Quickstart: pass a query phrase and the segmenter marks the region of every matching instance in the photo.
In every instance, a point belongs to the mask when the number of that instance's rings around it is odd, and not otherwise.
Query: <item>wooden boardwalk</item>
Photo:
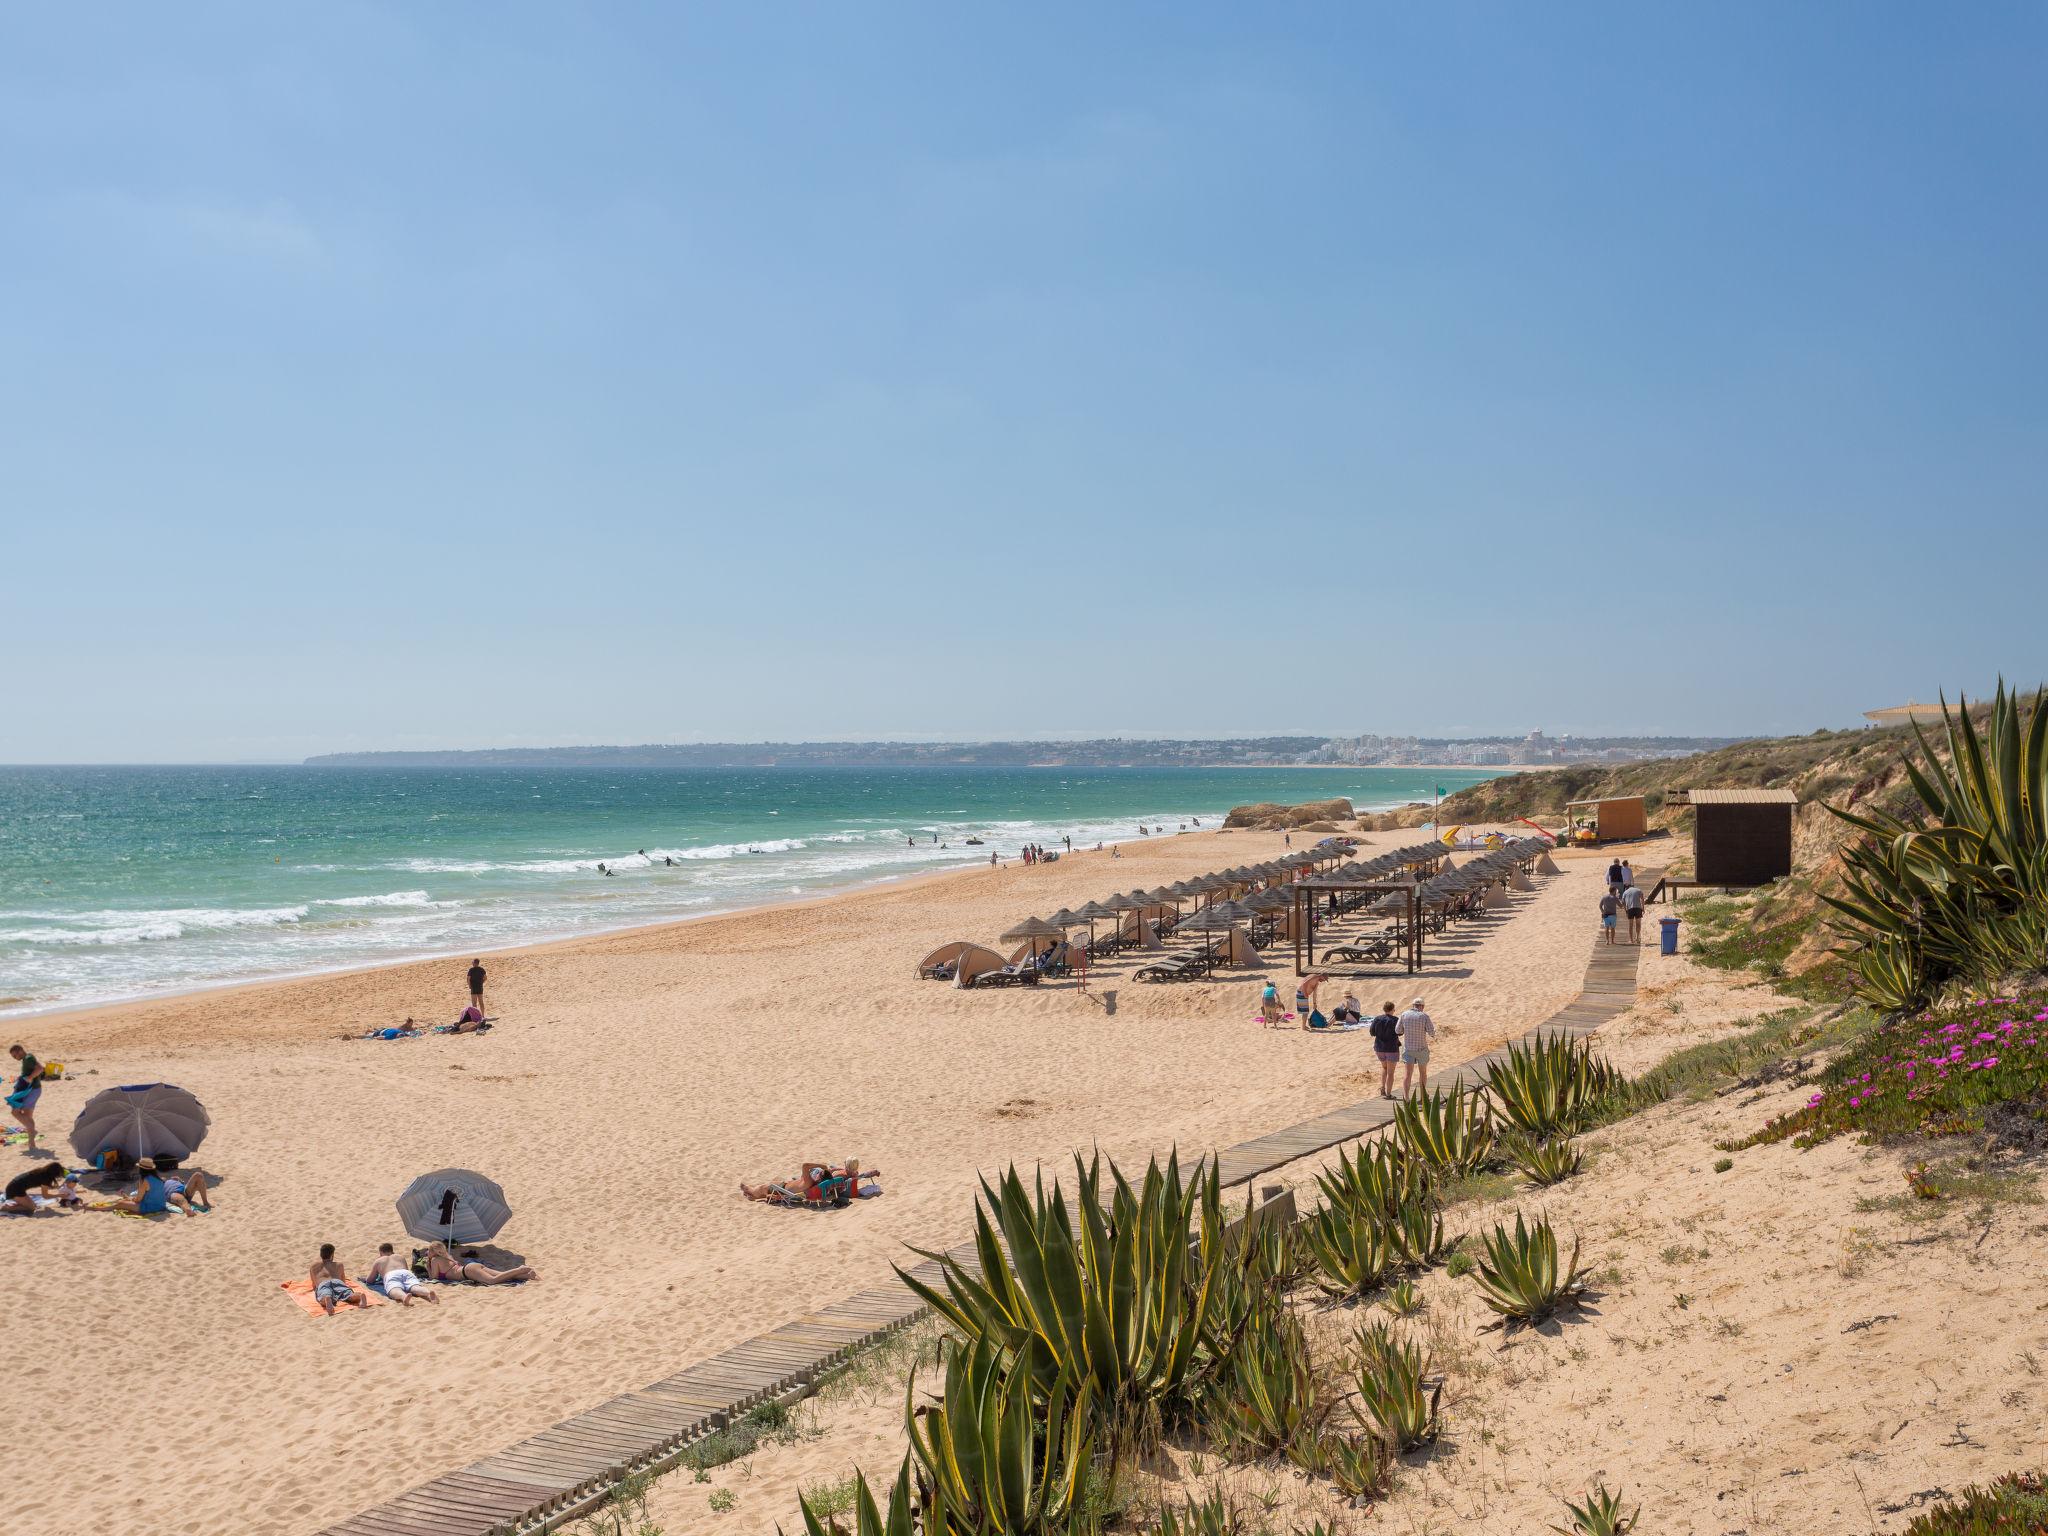
[[[694,1443],[740,1418],[754,1406],[800,1393],[832,1367],[924,1314],[924,1307],[908,1289],[894,1280],[798,1318],[643,1388],[619,1395],[461,1470],[444,1475],[332,1527],[322,1536],[488,1536],[551,1530],[597,1505],[621,1475],[665,1470],[680,1461]],[[1373,1098],[1227,1149],[1217,1155],[1223,1183],[1237,1186],[1292,1162],[1391,1124],[1393,1103]],[[1578,998],[1524,1036],[1560,1032],[1583,1037],[1633,1005],[1639,948],[1596,942]],[[1439,1081],[1476,1082],[1488,1064],[1507,1053],[1504,1046],[1460,1064]],[[940,1266],[927,1260],[910,1269],[922,1280],[940,1285]],[[949,1253],[978,1272],[976,1247],[970,1242]],[[1659,871],[1643,869],[1636,878],[1653,887]]]

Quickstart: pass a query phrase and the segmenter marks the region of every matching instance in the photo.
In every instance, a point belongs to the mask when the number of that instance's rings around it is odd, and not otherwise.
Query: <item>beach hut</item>
[[[1583,824],[1593,840],[1601,843],[1642,838],[1648,832],[1646,807],[1643,796],[1625,796],[1588,799],[1568,802],[1565,808],[1567,820],[1576,827]]]
[[[1745,788],[1741,789],[1694,789],[1688,796],[1695,815],[1694,842],[1695,880],[1703,886],[1750,887],[1788,876],[1792,869],[1793,818],[1798,799],[1792,790],[1779,788]]]

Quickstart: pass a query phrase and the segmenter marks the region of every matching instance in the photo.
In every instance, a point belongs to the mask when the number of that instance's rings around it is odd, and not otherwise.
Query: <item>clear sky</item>
[[[823,737],[1524,731],[1728,733],[1853,724],[1862,708],[2048,672],[2048,9],[2037,5],[598,5],[12,5],[0,23],[0,761],[270,759],[354,748]]]

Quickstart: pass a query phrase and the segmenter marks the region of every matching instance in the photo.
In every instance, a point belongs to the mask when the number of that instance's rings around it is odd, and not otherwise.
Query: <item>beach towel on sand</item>
[[[309,1278],[281,1281],[281,1289],[309,1316],[325,1319],[328,1315],[313,1294],[314,1286]],[[352,1279],[351,1283],[360,1292],[367,1292],[370,1306],[387,1305],[386,1298],[375,1288]],[[355,1303],[347,1303],[347,1309],[355,1309]]]

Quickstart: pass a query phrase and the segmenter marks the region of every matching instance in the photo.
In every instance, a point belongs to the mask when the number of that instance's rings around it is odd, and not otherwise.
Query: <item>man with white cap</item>
[[[1424,999],[1417,997],[1399,1019],[1399,1034],[1404,1072],[1402,1093],[1409,1097],[1418,1086],[1426,1091],[1431,1039],[1438,1033],[1433,1021],[1425,1009]]]

